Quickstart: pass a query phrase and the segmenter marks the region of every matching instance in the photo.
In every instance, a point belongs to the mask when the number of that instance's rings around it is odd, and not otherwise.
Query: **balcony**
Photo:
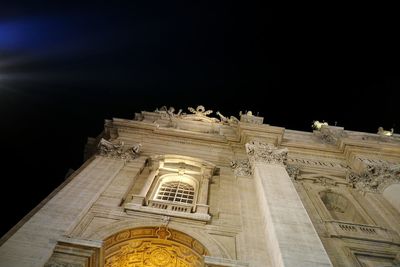
[[[182,212],[191,213],[193,206],[194,205],[180,203],[162,202],[164,201],[149,200],[149,202],[148,206],[154,208],[172,211]]]
[[[387,243],[400,245],[400,236],[396,232],[377,226],[366,225],[347,222],[337,221],[325,221],[326,227],[331,237],[346,238],[356,239],[361,240],[366,240],[370,241]]]
[[[129,202],[125,204],[124,209],[127,214],[135,215],[137,212],[163,215],[184,218],[204,222],[208,222],[212,217],[205,211],[208,211],[208,205],[197,204],[195,210],[195,206],[190,204],[180,203],[168,202],[153,200],[149,200],[147,205],[136,203]]]

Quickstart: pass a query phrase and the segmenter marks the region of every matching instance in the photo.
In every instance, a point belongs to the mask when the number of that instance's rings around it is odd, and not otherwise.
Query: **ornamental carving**
[[[381,192],[389,185],[395,183],[400,183],[400,164],[391,164],[383,163],[381,164],[366,164],[366,169],[359,174],[354,172],[349,172],[347,176],[347,180],[354,187],[362,191],[371,192]]]
[[[283,148],[279,149],[272,144],[260,142],[261,141],[252,141],[246,144],[246,151],[248,155],[250,162],[252,165],[256,162],[261,162],[269,164],[277,164],[285,166],[287,161],[288,148]]]
[[[162,106],[159,110],[158,108],[153,112],[163,115],[170,117],[168,118],[179,117],[181,115],[182,111],[182,109],[180,109],[176,114],[175,112],[175,108],[171,106],[172,107],[167,108],[167,106]]]
[[[323,124],[313,132],[315,136],[316,136],[322,141],[325,143],[330,144],[335,144],[339,141],[338,140],[346,136],[346,135],[342,127],[337,127],[325,125]]]
[[[216,118],[212,118],[207,116],[214,112],[211,110],[207,110],[201,105],[200,105],[195,109],[191,107],[188,107],[188,109],[192,114],[185,114],[180,117],[183,119],[193,120],[195,121],[214,122],[218,122],[220,121]]]
[[[286,170],[288,174],[292,180],[297,180],[297,178],[300,172],[300,167],[296,165],[287,165],[286,168]]]
[[[144,266],[149,267],[177,267],[175,266],[188,267],[194,266],[197,267],[204,266],[203,260],[203,256],[208,254],[203,246],[196,240],[187,235],[177,231],[168,229],[164,227],[156,228],[142,228],[123,231],[105,240],[105,267],[117,267],[121,266],[132,267],[140,267]]]
[[[139,143],[127,148],[125,147],[124,142],[120,141],[118,143],[114,142],[107,141],[106,139],[102,138],[99,143],[98,146],[98,151],[99,155],[108,157],[113,158],[115,158],[127,160],[132,160],[136,158],[140,155],[141,146],[143,146]]]
[[[252,174],[251,166],[249,160],[247,159],[240,159],[242,160],[231,161],[230,164],[231,168],[232,168],[235,175],[236,176],[251,176]]]

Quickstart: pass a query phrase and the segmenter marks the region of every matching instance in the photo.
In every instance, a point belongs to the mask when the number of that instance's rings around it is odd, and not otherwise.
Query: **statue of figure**
[[[118,142],[120,143],[116,143],[116,144],[106,140],[107,139],[102,138],[100,141],[98,146],[100,150],[100,152],[105,153],[111,152],[113,151],[120,152],[120,151],[124,145],[125,144],[121,141]]]
[[[328,126],[328,123],[323,121],[324,122],[320,122],[317,120],[315,121],[313,121],[312,128],[316,130],[320,130],[322,126]]]
[[[377,134],[387,136],[392,136],[394,132],[394,130],[392,127],[390,131],[386,130],[383,129],[383,127],[379,127],[378,130]]]
[[[226,123],[236,123],[240,121],[235,117],[233,116],[230,116],[230,118],[228,118],[223,115],[218,111],[216,113],[220,118],[221,122]]]
[[[245,115],[249,116],[253,116],[252,111],[246,111],[244,112],[240,111],[239,114],[239,116]]]

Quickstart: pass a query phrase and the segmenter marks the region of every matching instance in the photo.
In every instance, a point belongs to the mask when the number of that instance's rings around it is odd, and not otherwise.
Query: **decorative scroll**
[[[233,170],[235,175],[238,176],[251,176],[252,174],[251,166],[249,160],[247,159],[243,159],[241,160],[231,161],[230,163],[231,167]]]
[[[261,141],[252,141],[246,144],[246,151],[249,157],[250,161],[252,165],[256,162],[261,162],[269,164],[277,164],[285,166],[287,159],[288,149],[286,148],[279,149],[272,144],[260,142]]]
[[[354,187],[363,191],[372,192],[381,192],[389,185],[395,183],[400,183],[400,164],[391,164],[384,163],[380,164],[366,164],[366,169],[359,174],[354,172],[349,172],[346,178]]]
[[[125,148],[124,142],[120,141],[118,143],[114,143],[106,140],[107,139],[102,138],[99,143],[98,146],[98,150],[100,155],[108,157],[121,159],[128,160],[132,160],[136,158],[140,155],[141,146],[142,146],[140,143],[133,146],[129,148]]]

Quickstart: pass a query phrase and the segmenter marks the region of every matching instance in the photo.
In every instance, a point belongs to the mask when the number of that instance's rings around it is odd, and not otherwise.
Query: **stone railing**
[[[336,221],[326,221],[325,224],[331,237],[348,238],[388,243],[400,244],[400,236],[396,232],[386,229],[382,227],[346,222]]]
[[[166,210],[181,212],[191,213],[193,206],[188,204],[178,203],[172,203],[160,201],[153,200],[149,200],[149,202],[148,206],[154,208]]]

